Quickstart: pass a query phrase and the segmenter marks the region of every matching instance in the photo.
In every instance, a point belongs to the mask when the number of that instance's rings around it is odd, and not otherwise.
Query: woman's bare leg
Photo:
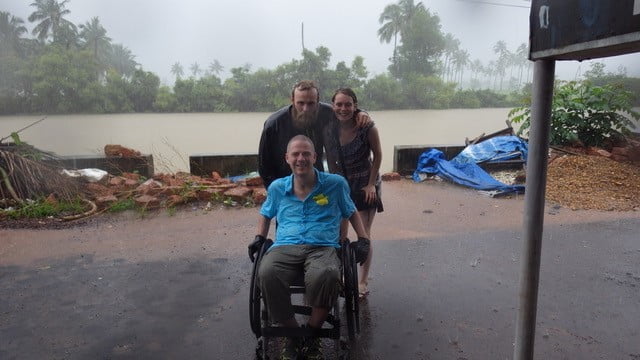
[[[367,259],[364,264],[360,267],[359,276],[359,290],[362,295],[366,295],[368,292],[368,276],[372,259],[373,249],[372,243],[370,249]],[[361,218],[366,231],[369,235],[371,241],[371,229],[374,218],[375,217],[376,209],[369,209],[360,211],[358,212]]]

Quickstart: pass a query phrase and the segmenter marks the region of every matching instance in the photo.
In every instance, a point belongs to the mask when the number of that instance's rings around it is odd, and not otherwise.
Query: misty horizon
[[[213,3],[197,0],[182,1],[180,5],[169,3],[154,3],[144,0],[133,3],[117,0],[106,3],[95,0],[70,1],[65,4],[70,13],[66,18],[75,24],[82,24],[97,16],[114,44],[121,43],[131,51],[143,69],[157,74],[164,85],[172,85],[175,78],[171,73],[171,66],[178,61],[186,69],[196,62],[204,69],[217,60],[225,69],[219,76],[224,79],[230,76],[230,68],[250,65],[252,72],[261,68],[273,69],[282,64],[302,57],[302,24],[304,24],[304,46],[310,51],[322,45],[331,51],[331,67],[341,61],[349,63],[357,56],[362,56],[370,78],[375,75],[386,73],[393,53],[393,43],[381,43],[377,35],[380,25],[378,19],[385,6],[396,2],[387,0],[345,3],[335,0],[325,1],[323,7],[285,0],[278,0],[267,3],[251,0],[242,4],[230,1],[217,1]],[[442,33],[450,33],[460,40],[460,48],[469,51],[471,61],[477,59],[486,64],[497,57],[492,48],[499,41],[504,41],[512,53],[523,43],[528,44],[529,14],[529,1],[516,0],[488,3],[445,0],[432,0],[422,2],[434,14],[439,15]],[[595,62],[605,63],[605,72],[618,73],[625,69],[628,76],[640,77],[640,54],[635,54],[584,61],[557,61],[556,76],[561,79],[570,80],[577,79]],[[27,20],[34,8],[24,2],[6,5],[3,10],[23,19],[30,35],[35,25]],[[498,6],[499,2],[510,6]]]

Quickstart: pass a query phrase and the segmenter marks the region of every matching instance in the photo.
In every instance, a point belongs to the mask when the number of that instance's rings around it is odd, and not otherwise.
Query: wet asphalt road
[[[163,257],[151,260],[100,257],[88,252],[42,258],[29,264],[0,266],[0,359],[253,359],[255,341],[248,323],[248,285],[250,264],[241,250],[227,253]],[[363,330],[351,351],[352,359],[506,359],[512,358],[522,242],[520,228],[430,236],[408,240],[380,241],[376,243],[370,296],[362,305],[361,319]],[[640,224],[640,218],[629,218],[599,222],[546,226],[543,240],[535,358],[540,359],[640,359]]]

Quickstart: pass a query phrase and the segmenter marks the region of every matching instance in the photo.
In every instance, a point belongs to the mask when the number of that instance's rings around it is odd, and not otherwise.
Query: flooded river
[[[59,155],[101,155],[105,144],[120,144],[154,156],[155,172],[189,171],[188,156],[200,154],[256,154],[262,125],[270,113],[223,113],[155,114],[58,115],[50,115],[42,122],[27,129],[20,133],[21,139],[41,149],[51,151]],[[509,108],[492,108],[485,109],[373,111],[371,115],[379,129],[383,148],[382,173],[393,169],[393,153],[395,145],[421,145],[428,144],[451,145],[463,145],[465,137],[473,138],[483,133],[490,133],[504,128]],[[4,137],[43,117],[42,116],[0,116],[0,136]]]

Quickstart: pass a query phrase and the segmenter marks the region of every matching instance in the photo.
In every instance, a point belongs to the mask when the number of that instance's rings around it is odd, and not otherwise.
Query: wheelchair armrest
[[[267,251],[273,244],[273,240],[268,238],[263,244],[256,258],[256,262],[258,262],[257,260],[262,258]]]
[[[344,254],[345,251],[349,251],[350,249],[350,243],[351,243],[349,239],[345,237],[344,239],[339,240],[340,247],[338,250],[338,256],[341,261],[342,261]]]

